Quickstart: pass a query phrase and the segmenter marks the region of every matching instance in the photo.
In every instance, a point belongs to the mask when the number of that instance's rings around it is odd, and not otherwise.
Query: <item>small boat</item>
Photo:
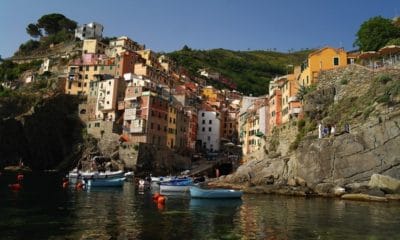
[[[241,198],[243,192],[239,190],[227,189],[203,189],[195,186],[191,186],[190,189],[190,194],[192,198],[198,198],[217,199],[236,198]]]
[[[160,187],[160,193],[167,192],[174,192],[181,193],[185,192],[189,193],[189,190],[191,185],[173,185],[161,184]]]
[[[167,176],[163,177],[165,176],[155,177],[151,176],[151,182],[154,183],[168,182],[169,181],[176,178],[175,176]]]
[[[125,174],[122,170],[114,171],[107,171],[103,172],[93,171],[85,171],[83,172],[76,169],[70,171],[68,175],[69,181],[76,184],[77,180],[84,179],[104,179],[121,178],[125,176],[124,174]]]
[[[96,178],[86,179],[84,180],[87,187],[122,187],[124,183],[125,179],[125,177],[120,177],[122,178]]]

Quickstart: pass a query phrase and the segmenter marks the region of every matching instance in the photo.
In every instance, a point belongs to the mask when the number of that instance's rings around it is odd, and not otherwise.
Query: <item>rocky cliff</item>
[[[263,152],[255,154],[256,158],[239,167],[236,173],[221,178],[213,184],[218,185],[227,184],[238,187],[245,188],[249,186],[262,187],[260,191],[284,193],[305,195],[309,193],[318,193],[322,195],[336,195],[339,188],[342,193],[356,191],[361,188],[371,191],[371,187],[368,182],[373,174],[380,174],[400,179],[400,106],[399,102],[400,88],[400,71],[395,69],[374,72],[359,66],[352,66],[344,68],[326,72],[321,75],[318,89],[308,95],[305,107],[306,113],[305,126],[314,126],[307,130],[293,151],[287,151],[287,141],[268,139],[264,149],[268,149],[272,141],[279,154]],[[317,122],[327,125],[337,125],[336,134],[319,139],[317,131],[315,127]],[[350,133],[341,131],[345,123],[349,123],[351,128]],[[281,133],[294,128],[287,127],[275,130]],[[292,137],[294,134],[285,134]]]
[[[40,96],[32,103],[23,103],[31,108],[25,112],[20,112],[16,111],[16,101],[19,101],[15,97],[3,98],[1,102],[2,116],[0,120],[0,167],[17,164],[20,160],[30,167],[34,170],[38,170],[62,168],[69,168],[75,159],[79,159],[82,148],[81,144],[83,143],[82,132],[83,125],[79,119],[77,113],[78,99],[73,96],[60,94],[47,97]],[[14,115],[7,114],[7,109],[14,110]]]

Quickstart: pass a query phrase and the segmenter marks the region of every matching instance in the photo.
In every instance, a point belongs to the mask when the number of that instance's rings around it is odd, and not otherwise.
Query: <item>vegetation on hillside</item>
[[[400,22],[399,18],[392,20],[377,16],[370,19],[361,24],[360,28],[356,34],[356,39],[354,45],[359,47],[360,50],[365,51],[374,51],[378,50],[386,45],[395,44],[399,42],[400,34]]]
[[[21,56],[30,55],[33,51],[37,50],[38,51],[47,49],[51,44],[55,44],[74,39],[74,31],[77,26],[77,23],[61,14],[55,13],[50,13],[52,14],[47,14],[38,19],[36,23],[30,23],[26,28],[26,32],[33,38],[40,38],[39,41],[31,39],[24,43],[20,45],[19,49],[14,55]]]
[[[17,79],[24,71],[32,69],[33,70],[37,70],[39,69],[42,62],[42,61],[38,60],[32,61],[28,63],[19,64],[15,63],[10,60],[4,60],[0,65],[0,82],[7,81],[11,81]]]
[[[185,67],[192,75],[199,76],[198,70],[204,68],[219,72],[224,76],[230,79],[237,84],[238,88],[237,90],[247,95],[252,94],[255,96],[266,94],[268,90],[268,84],[276,75],[283,75],[293,70],[293,66],[299,64],[306,59],[307,55],[310,51],[303,51],[292,53],[283,53],[268,51],[234,51],[222,49],[204,50],[193,50],[186,46],[181,50],[167,54],[181,66]],[[218,85],[215,81],[212,85]]]

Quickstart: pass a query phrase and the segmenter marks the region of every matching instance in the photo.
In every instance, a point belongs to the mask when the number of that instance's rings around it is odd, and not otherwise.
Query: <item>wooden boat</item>
[[[117,178],[121,178],[125,176],[124,174],[125,174],[122,170],[114,171],[107,171],[103,172],[93,171],[85,171],[83,172],[76,169],[70,171],[68,175],[69,181],[73,183],[77,183],[77,180],[88,179],[104,179]]]
[[[86,179],[84,180],[87,187],[122,187],[123,183],[124,185],[125,177],[120,177],[122,178],[98,178]]]
[[[227,189],[203,189],[195,186],[191,186],[190,189],[190,194],[192,198],[198,198],[217,199],[236,198],[241,198],[243,192],[239,190]]]

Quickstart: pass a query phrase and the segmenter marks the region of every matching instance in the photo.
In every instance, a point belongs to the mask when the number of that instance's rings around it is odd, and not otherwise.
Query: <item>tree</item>
[[[386,44],[387,46],[392,45],[396,45],[400,46],[400,38],[396,38],[392,39]]]
[[[371,51],[371,50],[375,51],[386,45],[387,42],[395,38],[400,37],[400,29],[394,25],[392,20],[384,18],[380,16],[378,16],[369,19],[362,24],[356,35],[357,37],[354,43],[354,45],[359,47],[361,51]]]
[[[38,26],[32,23],[28,25],[26,29],[27,32],[31,37],[36,38],[40,36],[42,36],[41,30],[37,27]]]
[[[40,33],[43,28],[43,31],[48,35],[53,35],[63,30],[65,30],[72,33],[77,26],[77,23],[61,14],[56,13],[52,13],[52,14],[43,15],[42,17],[38,19],[37,24],[32,24],[32,23],[28,25],[27,30],[28,32],[28,29],[33,31],[33,33],[38,33],[34,30],[36,30],[34,26],[35,26]],[[32,36],[29,32],[27,33],[31,35]]]

